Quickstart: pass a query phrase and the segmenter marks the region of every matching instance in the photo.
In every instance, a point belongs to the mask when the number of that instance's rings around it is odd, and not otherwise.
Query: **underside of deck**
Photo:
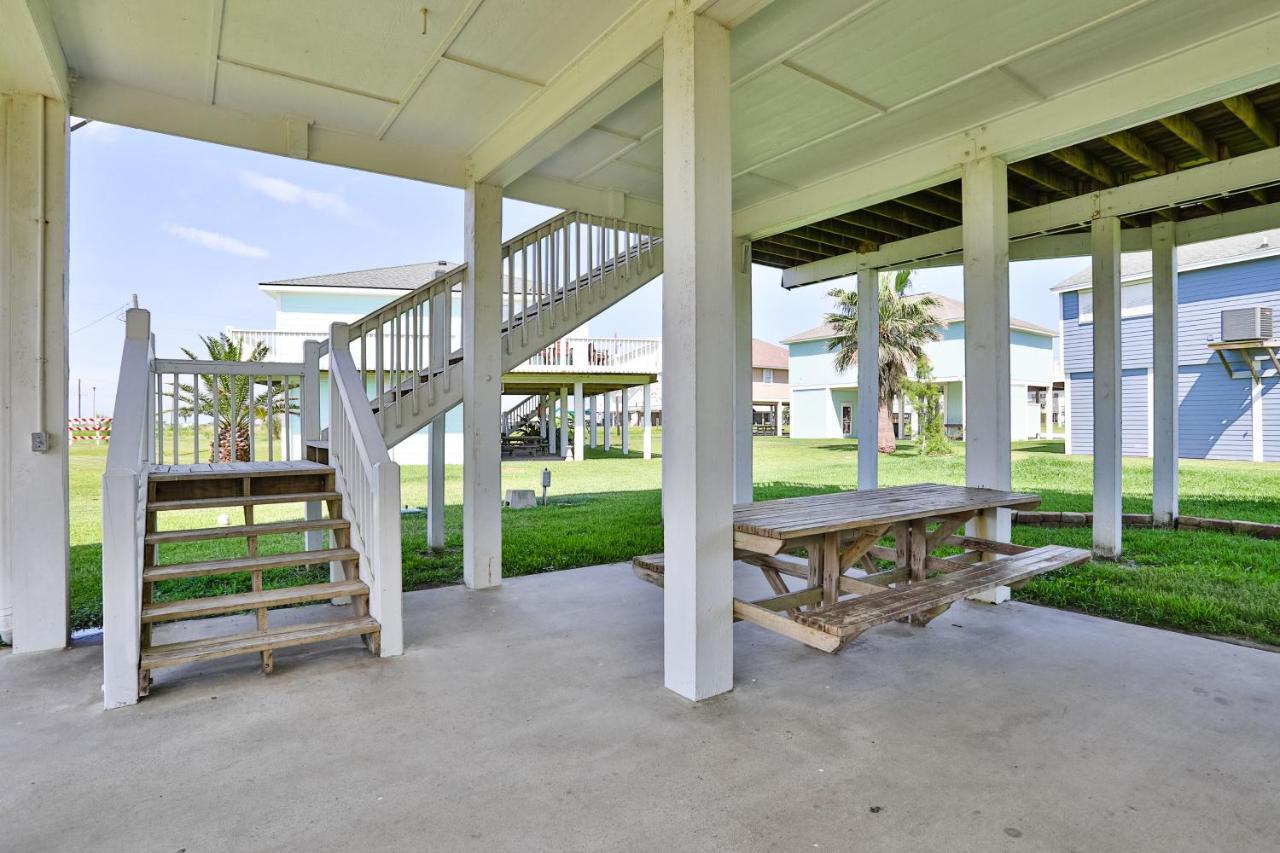
[[[0,756],[10,783],[0,787],[1,847],[18,850],[140,849],[735,850],[919,850],[1262,851],[1280,834],[1273,769],[1280,760],[1273,722],[1280,711],[1280,655],[1028,605],[960,603],[926,629],[886,624],[835,658],[745,623],[735,626],[735,690],[695,707],[661,687],[663,598],[635,581],[627,564],[516,578],[485,594],[450,587],[405,596],[406,654],[373,661],[350,641],[281,651],[269,680],[232,658],[159,671],[148,703],[104,714],[98,693],[100,648],[83,643],[69,651],[0,657]],[[739,565],[737,582],[743,593],[769,594],[756,568]],[[315,607],[285,614],[302,622]]]

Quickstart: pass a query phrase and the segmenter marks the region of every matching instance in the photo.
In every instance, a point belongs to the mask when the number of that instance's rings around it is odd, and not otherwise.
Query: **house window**
[[[1152,282],[1142,282],[1121,286],[1121,318],[1149,315],[1152,313],[1153,299]],[[1092,289],[1079,291],[1079,322],[1083,324],[1093,322],[1093,298]]]
[[[770,368],[763,368],[762,382],[766,384],[774,384],[774,371]]]

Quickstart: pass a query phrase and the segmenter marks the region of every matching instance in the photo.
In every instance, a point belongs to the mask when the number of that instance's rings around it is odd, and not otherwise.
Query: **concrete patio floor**
[[[661,595],[621,566],[601,566],[513,580],[482,594],[452,587],[406,595],[406,655],[373,660],[353,641],[277,653],[277,672],[265,680],[247,656],[159,674],[152,696],[131,709],[100,711],[100,648],[86,643],[64,652],[0,658],[0,851],[442,850],[594,850],[1271,851],[1280,835],[1280,655],[1027,605],[960,604],[927,628],[882,626],[834,658],[742,623],[736,629],[736,691],[694,707],[662,688]],[[757,584],[756,571],[738,568],[741,587]]]

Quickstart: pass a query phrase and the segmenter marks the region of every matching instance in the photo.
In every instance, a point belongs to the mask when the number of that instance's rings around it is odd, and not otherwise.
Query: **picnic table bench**
[[[549,454],[549,442],[539,437],[506,436],[502,438],[501,451],[503,455],[512,457],[521,456],[535,457]]]
[[[964,534],[962,529],[975,518],[980,529],[991,528],[1000,509],[1032,509],[1040,504],[1038,495],[968,487],[925,484],[740,504],[734,508],[734,559],[759,567],[775,595],[755,601],[733,598],[733,615],[833,654],[871,627],[895,620],[923,626],[946,611],[954,601],[1002,586],[1016,586],[1041,573],[1089,561],[1089,551],[1055,545],[1032,548]],[[666,576],[663,554],[635,557],[632,568],[641,579],[662,587]],[[801,579],[802,587],[792,590],[785,577]],[[960,549],[960,554],[933,556],[940,549]],[[804,559],[787,554],[803,550]],[[891,538],[893,547],[880,544]]]

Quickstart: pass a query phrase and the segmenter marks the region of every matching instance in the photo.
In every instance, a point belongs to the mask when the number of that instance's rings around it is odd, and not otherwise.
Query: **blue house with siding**
[[[1263,306],[1280,316],[1280,229],[1271,231],[1178,247],[1178,445],[1181,458],[1233,460],[1280,461],[1280,382],[1266,360],[1257,361],[1258,380],[1253,379],[1235,354],[1235,379],[1208,345],[1221,340],[1220,313],[1225,309]],[[1122,453],[1134,456],[1152,455],[1152,402],[1152,286],[1150,253],[1124,254],[1121,269]],[[1053,288],[1059,295],[1068,416],[1067,453],[1092,454],[1093,343],[1091,269],[1084,269]]]
[[[835,366],[836,353],[829,348],[835,332],[825,323],[782,340],[789,350],[791,397],[791,438],[857,438],[857,383],[856,368],[840,373]],[[1011,316],[1011,436],[1015,440],[1037,437],[1051,430],[1054,377],[1054,330]],[[945,420],[952,435],[963,436],[965,372],[964,347],[964,303],[937,293],[912,295],[906,298],[934,297],[939,303],[934,312],[941,340],[926,343],[925,352],[931,363],[935,382],[943,387]]]

